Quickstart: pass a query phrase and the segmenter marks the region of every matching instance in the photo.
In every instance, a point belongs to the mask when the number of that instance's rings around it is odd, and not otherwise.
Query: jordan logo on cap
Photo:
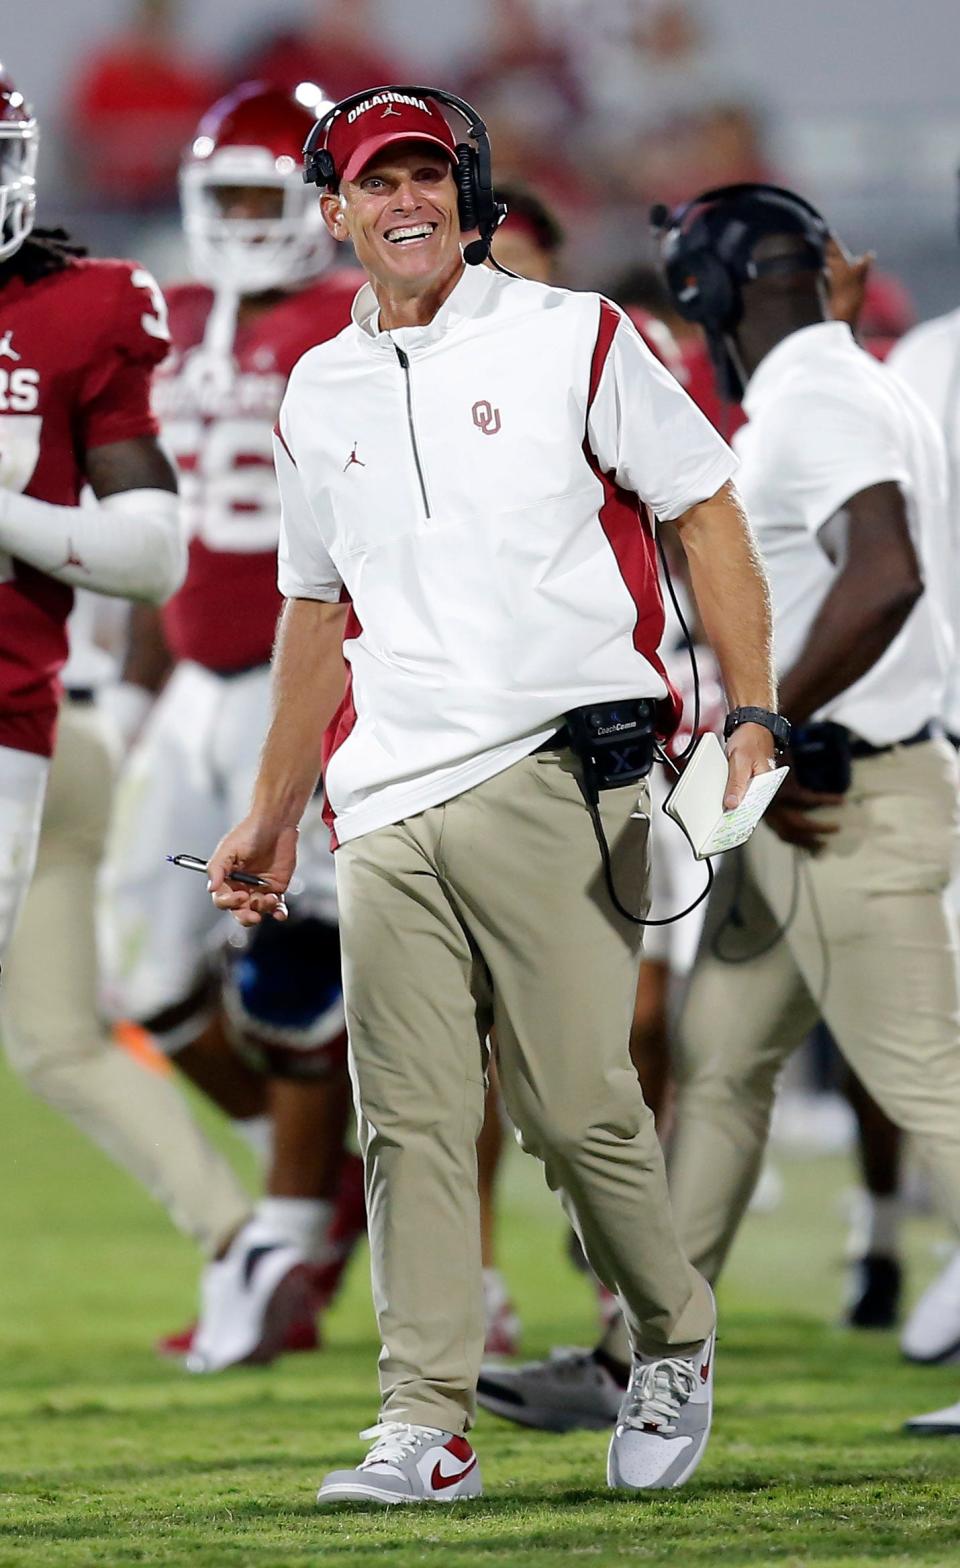
[[[385,118],[391,116],[401,117],[400,112],[393,104],[388,104],[380,118]]]

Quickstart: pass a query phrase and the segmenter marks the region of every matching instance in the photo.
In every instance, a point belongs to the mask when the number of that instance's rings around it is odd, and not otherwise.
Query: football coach
[[[609,301],[528,281],[483,264],[498,220],[484,126],[470,106],[438,90],[397,86],[346,98],[316,125],[305,150],[305,176],[322,185],[322,216],[336,241],[351,241],[367,276],[346,331],[305,354],[292,373],[278,423],[276,456],[283,510],[278,579],[286,600],[275,653],[273,714],[249,816],[221,842],[209,864],[214,901],[246,924],[284,913],[282,898],[294,869],[298,820],[316,786],[322,751],[327,805],[334,834],[351,1060],[367,1184],[374,1298],[381,1338],[381,1414],[360,1467],[328,1475],[318,1500],[437,1501],[480,1495],[480,1469],[469,1441],[483,1333],[475,1143],[483,1114],[486,1037],[495,1023],[502,1088],[512,1118],[575,1222],[592,1268],[623,1303],[634,1352],[633,1372],[608,1455],[611,1486],[678,1486],[696,1469],[709,1433],[715,1304],[676,1241],[657,1138],[627,1053],[642,933],[613,903],[609,887],[645,912],[650,819],[646,781],[602,790],[592,815],[572,737],[606,703],[671,729],[677,710],[657,653],[663,626],[653,519],[675,521],[731,708],[728,805],[772,762],[776,729],[768,585],[731,479],[735,457]],[[229,883],[237,869],[266,878],[270,892]],[[458,145],[440,104],[468,124]],[[598,837],[608,840],[612,878],[603,876]]]

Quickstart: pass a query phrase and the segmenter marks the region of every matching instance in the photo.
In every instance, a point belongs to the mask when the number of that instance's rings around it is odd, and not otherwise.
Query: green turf
[[[274,1369],[193,1380],[152,1357],[151,1340],[190,1316],[196,1267],[191,1249],[140,1192],[3,1074],[0,1097],[0,1565],[177,1564],[279,1568],[288,1564],[338,1563],[347,1568],[586,1562],[697,1565],[782,1564],[786,1568],[960,1564],[960,1440],[910,1440],[899,1434],[901,1418],[960,1395],[960,1369],[931,1372],[903,1367],[890,1336],[854,1337],[836,1330],[843,1228],[836,1196],[850,1176],[844,1160],[785,1164],[786,1199],[776,1215],[749,1220],[722,1291],[716,1431],[698,1477],[678,1494],[637,1499],[614,1496],[604,1489],[602,1435],[533,1435],[482,1416],[475,1432],[487,1493],[479,1503],[379,1514],[314,1511],[313,1493],[325,1469],[360,1457],[355,1433],[375,1417],[374,1345],[363,1257],[328,1324],[325,1354],[290,1358]],[[593,1323],[591,1298],[562,1258],[559,1220],[532,1164],[515,1155],[508,1170],[503,1259],[523,1315],[529,1352],[585,1339]],[[914,1228],[915,1289],[930,1275],[933,1226]]]

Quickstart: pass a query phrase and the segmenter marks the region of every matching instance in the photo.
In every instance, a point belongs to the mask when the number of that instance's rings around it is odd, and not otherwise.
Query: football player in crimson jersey
[[[48,761],[52,753],[58,697],[57,676],[67,656],[65,624],[72,602],[72,585],[79,583],[111,592],[161,601],[179,584],[183,566],[175,477],[158,444],[148,400],[149,375],[168,347],[162,299],[149,274],[127,262],[83,260],[52,236],[32,235],[38,134],[35,117],[11,79],[0,70],[0,762],[4,803],[0,865],[0,951],[9,941],[34,859]],[[82,511],[78,505],[83,484],[88,483],[102,506]]]
[[[0,799],[0,947],[7,944],[30,877],[44,807],[38,876],[26,899],[22,926],[10,943],[0,994],[0,1034],[13,1066],[32,1089],[71,1120],[165,1204],[175,1222],[215,1255],[248,1217],[251,1205],[227,1162],[208,1144],[172,1084],[140,1070],[110,1039],[98,1013],[93,911],[94,891],[112,784],[111,754],[87,691],[64,702],[45,809],[44,794],[58,717],[59,673],[67,654],[66,624],[75,586],[160,603],[181,583],[186,562],[174,471],[158,444],[149,397],[152,369],[170,348],[164,300],[150,275],[133,262],[88,259],[61,234],[33,230],[37,123],[14,84],[0,70]],[[77,505],[85,484],[101,499],[98,507]]]
[[[187,1351],[190,1368],[208,1372],[240,1360],[267,1357],[282,1332],[293,1346],[313,1340],[295,1284],[310,1263],[325,1298],[363,1221],[354,1158],[342,1154],[349,1101],[332,861],[319,811],[304,823],[300,884],[290,928],[228,956],[224,991],[219,968],[228,923],[212,908],[201,879],[171,868],[157,880],[156,867],[172,851],[206,854],[247,803],[269,711],[269,660],[281,601],[277,587],[279,501],[273,467],[272,434],[287,376],[304,350],[344,329],[361,277],[329,268],[333,250],[313,194],[301,181],[301,150],[313,117],[281,90],[248,82],[215,104],[202,121],[180,172],[184,225],[195,282],[168,289],[172,347],[155,383],[154,408],[179,467],[190,538],[187,580],[162,613],[138,612],[121,697],[137,724],[162,680],[165,684],[124,769],[105,877],[105,951],[109,994],[119,1013],[135,1020],[268,1156],[267,1196],[226,1254],[205,1271],[200,1323],[161,1348]],[[296,972],[309,952],[310,986],[299,984]]]

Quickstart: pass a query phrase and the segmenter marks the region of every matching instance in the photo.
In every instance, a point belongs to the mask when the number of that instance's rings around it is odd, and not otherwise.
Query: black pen
[[[207,863],[197,857],[188,854],[166,855],[167,862],[180,867],[209,875]],[[272,890],[268,881],[258,876],[240,871],[233,871],[227,876],[226,880],[250,887]]]

